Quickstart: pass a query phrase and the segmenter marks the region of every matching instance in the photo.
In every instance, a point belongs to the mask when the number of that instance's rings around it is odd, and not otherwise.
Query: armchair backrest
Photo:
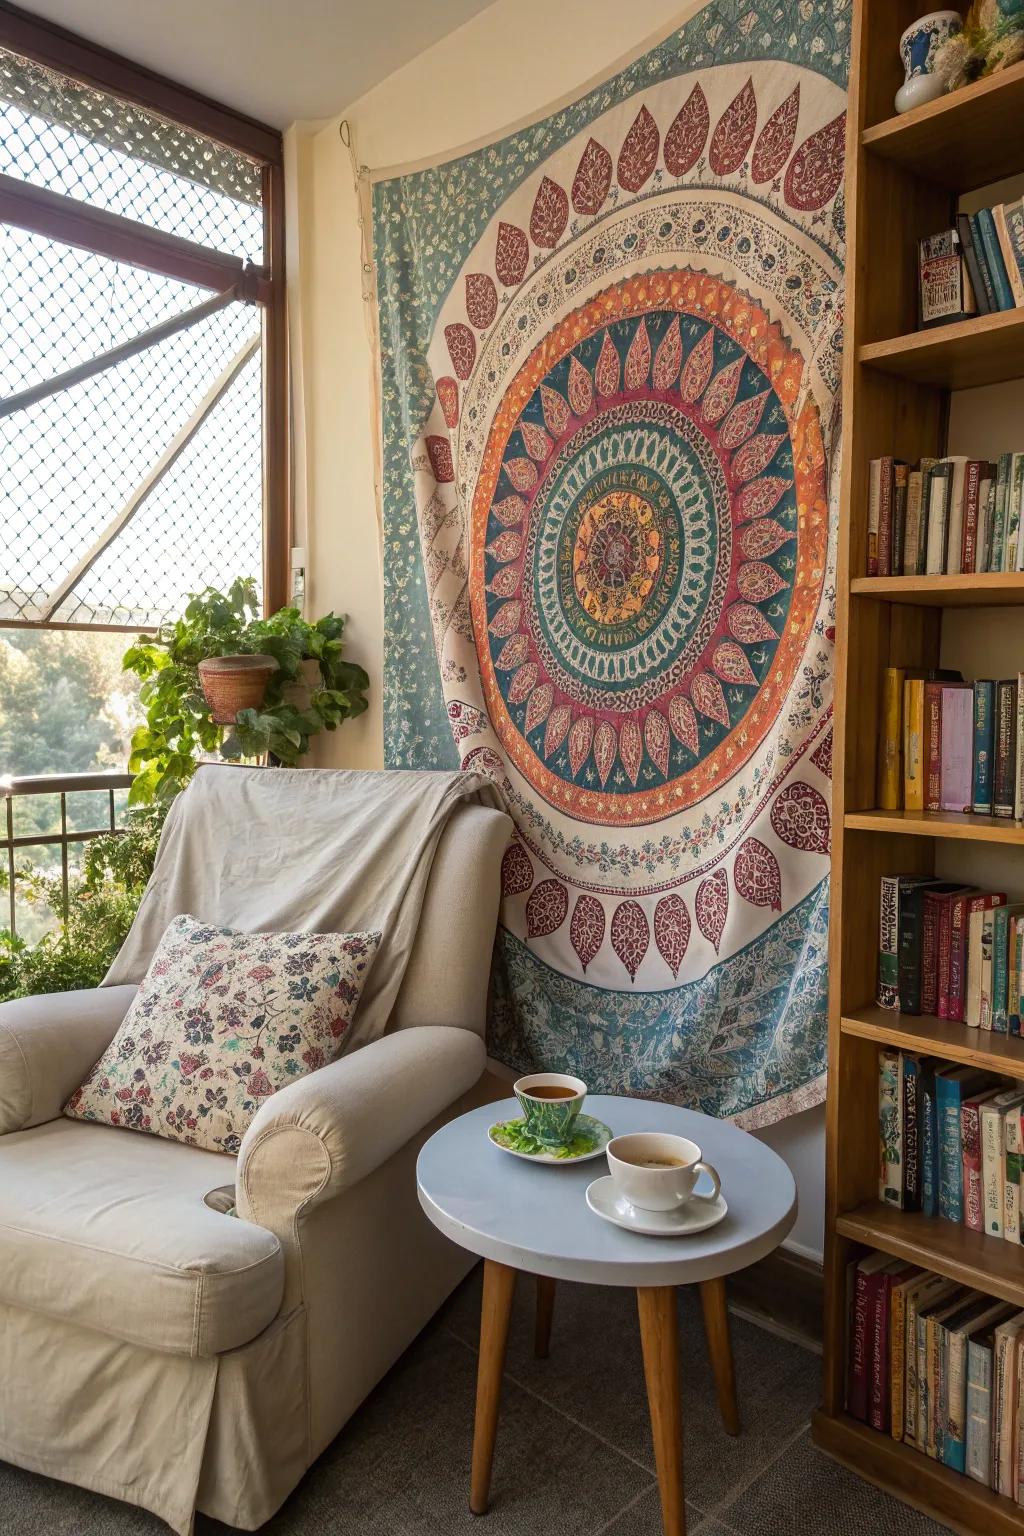
[[[484,1033],[488,986],[500,896],[500,864],[512,830],[509,817],[494,809],[466,802],[452,813],[438,844],[409,963],[388,1024],[388,1031],[424,1025],[449,1025]]]

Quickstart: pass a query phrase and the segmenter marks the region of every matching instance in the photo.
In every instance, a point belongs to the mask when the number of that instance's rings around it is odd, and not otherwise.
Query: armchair
[[[252,1530],[268,1519],[465,1272],[468,1257],[437,1234],[417,1207],[414,1169],[419,1147],[476,1083],[486,1063],[482,1034],[498,897],[498,869],[511,824],[500,811],[464,803],[452,813],[436,850],[409,965],[383,1037],[275,1094],[259,1109],[235,1159],[155,1137],[63,1118],[60,1107],[116,1032],[137,989],[130,984],[0,1004],[0,1458],[151,1509],[185,1536],[198,1509],[229,1524]]]

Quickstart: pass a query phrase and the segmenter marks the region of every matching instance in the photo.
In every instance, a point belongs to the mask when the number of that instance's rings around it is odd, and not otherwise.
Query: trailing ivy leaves
[[[189,782],[200,754],[218,751],[228,759],[270,754],[280,763],[293,767],[308,750],[311,738],[323,730],[330,730],[366,709],[369,678],[362,668],[343,659],[344,618],[331,613],[310,625],[296,608],[284,608],[265,619],[260,618],[255,581],[241,578],[224,594],[210,588],[191,596],[182,616],[151,639],[142,637],[124,654],[123,665],[142,679],[140,695],[147,721],[134,733],[129,768],[136,776],[128,799],[134,804],[169,802]],[[241,711],[225,740],[213,719],[200,682],[197,664],[208,657],[238,654],[268,654],[278,662],[260,708]],[[303,705],[296,703],[305,661],[317,661],[320,679]]]

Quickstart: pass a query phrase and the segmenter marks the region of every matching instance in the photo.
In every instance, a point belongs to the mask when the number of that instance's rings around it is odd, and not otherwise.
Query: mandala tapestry
[[[503,901],[488,1040],[492,1055],[516,1069],[566,1068],[597,1089],[669,1099],[758,1126],[821,1100],[824,1091],[833,624],[833,545],[840,374],[847,0],[720,0],[602,87],[541,123],[440,167],[379,181],[373,190],[384,417],[386,753],[390,766],[474,766],[499,782],[517,829],[503,867]]]

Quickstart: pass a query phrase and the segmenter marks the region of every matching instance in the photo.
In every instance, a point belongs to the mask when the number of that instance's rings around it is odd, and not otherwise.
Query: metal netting
[[[53,241],[15,227],[0,225],[0,397],[8,396],[57,375],[201,303],[208,295],[188,284]]]
[[[197,432],[208,432],[214,413],[237,465],[245,458],[250,483],[258,486],[262,471],[260,402],[235,378],[219,406],[208,397],[248,346],[259,375],[260,312],[238,301],[94,376],[0,419],[0,618],[42,621],[73,616],[74,622],[146,625],[172,614],[182,592],[259,571],[259,560],[236,564],[241,549],[259,548],[262,535],[261,496],[239,497],[211,470],[209,495],[188,505],[160,501],[167,527],[160,557],[173,567],[173,582],[137,548],[132,571],[120,564],[122,542],[147,505],[130,510],[170,447],[206,402],[212,412]],[[0,270],[0,314],[9,288],[40,296],[38,330],[13,326],[0,347],[5,368],[29,380],[60,371],[65,349],[88,352],[91,324],[93,353],[104,350],[113,335],[137,333],[179,306],[179,284],[138,271],[121,291],[122,315],[117,332],[108,305],[90,303],[94,285],[118,281],[115,263],[45,241],[25,246],[17,239],[13,271]],[[111,540],[85,578],[55,606],[67,581],[106,538]],[[241,520],[232,536],[210,540],[209,518]],[[60,288],[74,271],[78,295],[68,294],[64,316],[59,309]],[[130,515],[122,530],[116,524],[128,508]]]
[[[254,578],[262,590],[262,554],[261,371],[258,351],[247,363],[140,510],[55,613],[55,620],[78,623],[95,622],[100,614],[108,622],[154,626],[180,613],[187,593],[210,585],[223,589],[237,576]]]
[[[262,261],[263,241],[261,169],[255,162],[190,130],[113,96],[57,75],[9,52],[0,49],[0,171],[212,248]]]

